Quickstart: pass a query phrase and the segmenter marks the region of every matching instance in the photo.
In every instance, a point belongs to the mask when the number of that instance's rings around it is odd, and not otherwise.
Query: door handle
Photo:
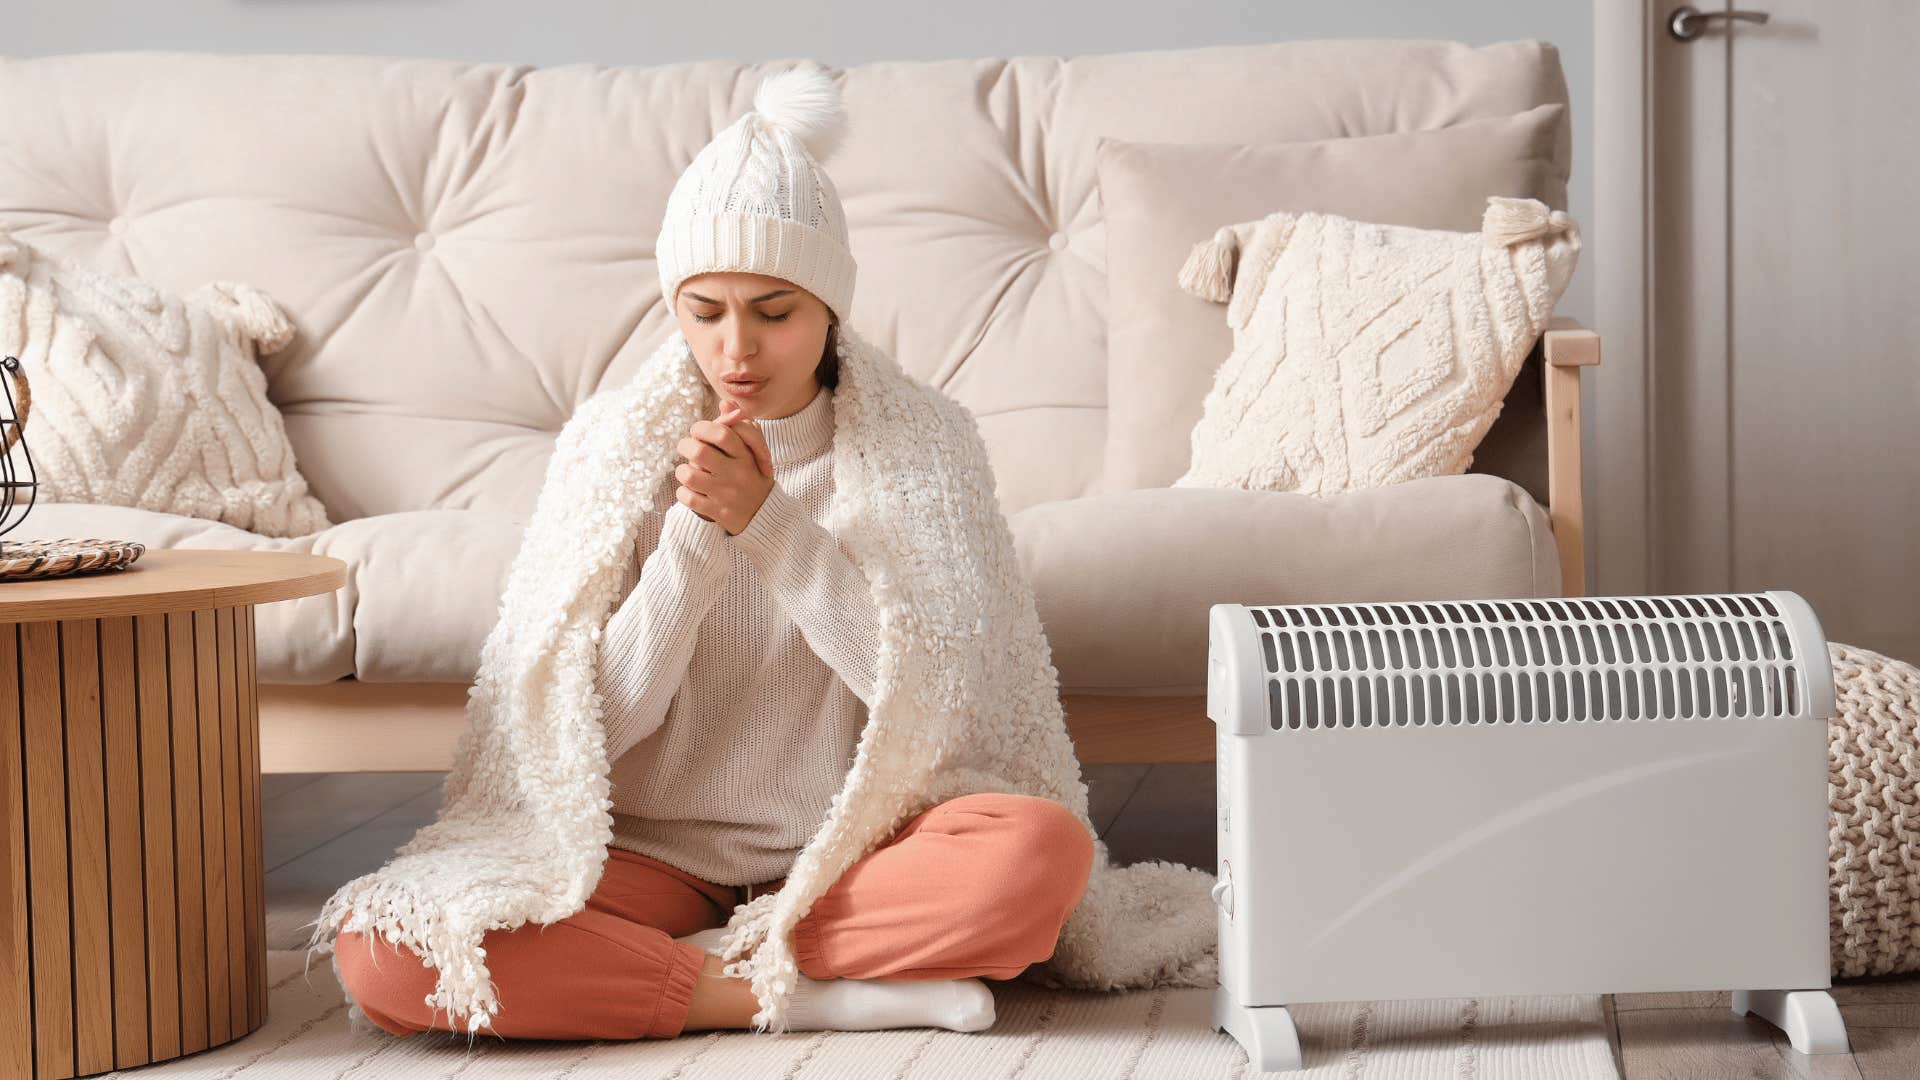
[[[1703,12],[1689,5],[1683,5],[1672,12],[1668,25],[1669,34],[1678,41],[1691,41],[1701,36],[1709,24],[1718,21],[1743,21],[1758,25],[1768,23],[1770,16],[1767,12],[1743,10]]]

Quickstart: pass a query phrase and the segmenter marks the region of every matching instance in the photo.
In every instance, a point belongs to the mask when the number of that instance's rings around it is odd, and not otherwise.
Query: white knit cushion
[[[1230,487],[1327,495],[1432,476],[1464,473],[1573,271],[1580,238],[1570,218],[1535,199],[1490,198],[1480,233],[1468,233],[1372,224],[1326,214],[1284,212],[1225,228],[1195,248],[1180,276],[1182,287],[1201,297],[1225,302],[1235,348],[1218,370],[1192,434],[1192,463],[1174,487]]]
[[[215,520],[266,536],[297,537],[329,527],[325,509],[308,491],[255,355],[286,345],[294,329],[270,297],[245,285],[214,281],[183,298],[165,294],[143,280],[102,274],[44,254],[0,230],[0,352],[19,357],[33,396],[24,436],[39,485],[36,501],[108,504]],[[24,457],[15,449],[15,470],[24,472]]]
[[[1882,976],[1920,971],[1920,668],[1866,648],[1829,642],[1837,709],[1828,731],[1830,953],[1833,977]]]
[[[1191,465],[1190,435],[1216,371],[1232,347],[1232,334],[1215,306],[1189,295],[1176,282],[1177,271],[1198,237],[1212,235],[1220,226],[1282,211],[1315,211],[1386,224],[1471,231],[1478,228],[1489,195],[1532,197],[1564,209],[1568,174],[1557,149],[1568,128],[1567,107],[1555,102],[1511,115],[1473,120],[1435,129],[1297,141],[1226,142],[1131,142],[1103,136],[1098,143],[1098,187],[1107,233],[1107,412],[1105,480],[1110,491],[1167,487]]]

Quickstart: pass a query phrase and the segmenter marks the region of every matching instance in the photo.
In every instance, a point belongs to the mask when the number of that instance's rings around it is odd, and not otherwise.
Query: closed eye
[[[697,322],[708,323],[716,320],[720,317],[717,313],[713,315],[702,315],[698,313],[691,313]],[[777,315],[770,315],[762,314],[762,318],[770,322],[780,322],[788,319],[791,312]]]

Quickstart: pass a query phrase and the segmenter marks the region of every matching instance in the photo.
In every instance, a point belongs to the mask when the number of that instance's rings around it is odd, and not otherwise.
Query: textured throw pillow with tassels
[[[1373,224],[1325,214],[1284,212],[1224,228],[1194,248],[1178,277],[1183,290],[1224,304],[1235,347],[1217,371],[1192,435],[1192,463],[1174,487],[1229,487],[1326,495],[1431,476],[1464,473],[1572,273],[1580,244],[1572,218],[1536,199],[1490,198],[1478,234]]]
[[[294,328],[274,302],[258,289],[227,282],[211,282],[183,298],[163,293],[143,280],[104,274],[46,255],[0,229],[0,354],[19,356],[33,393],[25,437],[39,484],[37,500],[117,505],[216,520],[269,537],[303,536],[331,525],[300,473],[279,411],[270,401],[255,350],[268,354],[289,342]]]

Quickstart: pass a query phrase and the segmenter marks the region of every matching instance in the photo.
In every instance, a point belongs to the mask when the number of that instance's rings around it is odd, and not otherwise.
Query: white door
[[[1598,379],[1596,544],[1618,543],[1620,551],[1597,553],[1595,593],[1793,590],[1808,598],[1829,637],[1920,664],[1920,63],[1920,4],[1909,0],[1753,0],[1739,5],[1711,4],[1674,33],[1675,3],[1610,5],[1598,0],[1596,24],[1597,95],[1619,94],[1596,137],[1600,274],[1595,318],[1610,355]],[[1639,160],[1609,161],[1605,149],[1632,159],[1630,106],[1637,101],[1642,122]],[[1637,36],[1640,87],[1618,86]],[[1641,247],[1608,259],[1607,244]],[[1639,20],[1630,32],[1619,23],[1626,8]],[[1606,340],[1618,328],[1623,351]],[[1638,208],[1628,183],[1641,183]],[[1614,433],[1629,443],[1606,449]]]

